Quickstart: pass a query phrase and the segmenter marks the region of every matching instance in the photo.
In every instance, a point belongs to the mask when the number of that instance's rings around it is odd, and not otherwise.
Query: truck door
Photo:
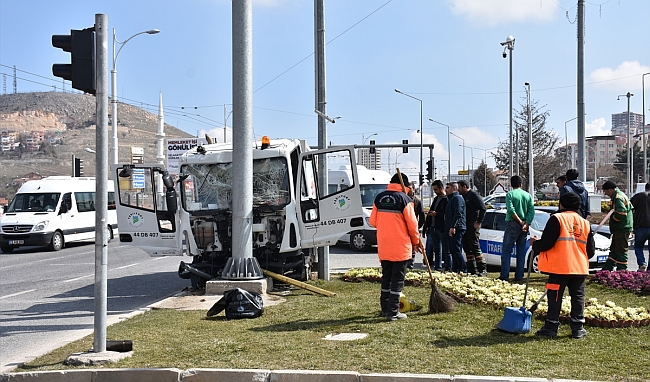
[[[120,244],[135,246],[143,250],[152,256],[159,256],[182,255],[182,236],[178,228],[179,214],[175,207],[176,202],[170,203],[162,183],[162,172],[165,170],[158,165],[114,165],[112,170],[117,194],[116,207]]]
[[[298,184],[296,188],[296,196],[299,218],[300,243],[302,248],[317,247],[334,245],[343,234],[363,225],[363,212],[353,145],[342,148],[335,148],[305,152],[300,155],[298,174]],[[326,159],[328,168],[338,168],[343,164],[351,167],[353,178],[351,184],[323,195],[319,184],[318,173],[319,163]]]

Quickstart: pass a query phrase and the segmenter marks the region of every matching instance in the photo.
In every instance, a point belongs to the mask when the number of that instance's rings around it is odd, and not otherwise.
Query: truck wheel
[[[109,226],[108,225],[106,229],[107,231],[107,242],[110,242],[114,237],[113,231],[111,227]]]
[[[57,231],[55,231],[52,237],[49,247],[50,250],[54,251],[58,251],[62,249],[64,245],[64,241],[61,232]]]
[[[0,247],[0,250],[5,253],[9,253],[13,251],[14,249],[14,247]]]
[[[361,231],[355,231],[350,234],[350,248],[356,251],[361,252],[367,251],[370,247],[365,237]]]

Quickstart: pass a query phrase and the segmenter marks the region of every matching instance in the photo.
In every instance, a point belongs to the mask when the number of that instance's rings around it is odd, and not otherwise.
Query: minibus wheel
[[[60,231],[55,231],[52,237],[49,247],[49,249],[54,251],[58,251],[62,249],[64,245],[64,241],[63,236]]]

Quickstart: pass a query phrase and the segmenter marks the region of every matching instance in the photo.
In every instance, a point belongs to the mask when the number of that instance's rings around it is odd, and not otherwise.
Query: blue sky
[[[516,40],[513,56],[513,84],[515,109],[525,96],[524,82],[530,82],[532,97],[551,112],[548,124],[564,140],[564,123],[576,116],[577,31],[577,0],[326,0],[327,115],[343,117],[328,126],[328,140],[335,144],[362,144],[362,139],[372,134],[377,143],[402,142],[420,143],[420,102],[395,92],[395,87],[423,101],[424,143],[434,143],[439,174],[446,173],[447,150],[451,150],[451,172],[461,169],[463,160],[461,140],[451,135],[451,149],[447,145],[447,128],[429,121],[429,117],[450,126],[453,133],[462,137],[466,146],[474,147],[475,164],[486,155],[484,151],[508,139],[508,59],[503,59],[501,43],[511,34]],[[69,54],[51,46],[51,35],[92,26],[97,12],[108,15],[109,29],[115,28],[119,41],[146,29],[160,29],[160,34],[138,36],[126,44],[118,59],[118,97],[123,101],[157,111],[159,92],[163,94],[166,122],[192,134],[223,136],[224,104],[231,104],[231,0],[149,1],[92,1],[0,0],[0,72],[6,75],[7,92],[13,92],[13,65],[17,66],[18,92],[61,90],[61,81],[51,75],[51,64],[69,62]],[[313,0],[253,0],[254,128],[256,136],[297,137],[317,146],[317,117],[314,112],[314,61]],[[617,95],[632,91],[631,110],[642,114],[642,74],[650,71],[650,0],[590,0],[586,2],[585,89],[587,135],[605,134],[611,127],[611,114],[627,110],[627,100],[617,101]],[[398,166],[411,175],[418,173],[419,150],[398,156]],[[576,123],[567,123],[569,142],[576,142]],[[471,162],[471,150],[466,149],[465,162]],[[646,76],[646,89],[650,87],[650,76]],[[109,38],[109,57],[113,46]]]

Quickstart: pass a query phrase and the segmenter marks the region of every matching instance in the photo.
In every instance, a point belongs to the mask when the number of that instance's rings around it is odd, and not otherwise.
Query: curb
[[[241,369],[191,369],[183,370],[171,368],[169,369],[95,369],[67,370],[36,372],[10,373],[0,375],[0,382],[106,382],[119,380],[125,382],[199,382],[218,381],[241,382],[557,382],[567,382],[575,380],[517,377],[504,377],[430,374],[389,373],[385,374],[374,373],[370,374],[362,374],[353,371],[287,370]]]

